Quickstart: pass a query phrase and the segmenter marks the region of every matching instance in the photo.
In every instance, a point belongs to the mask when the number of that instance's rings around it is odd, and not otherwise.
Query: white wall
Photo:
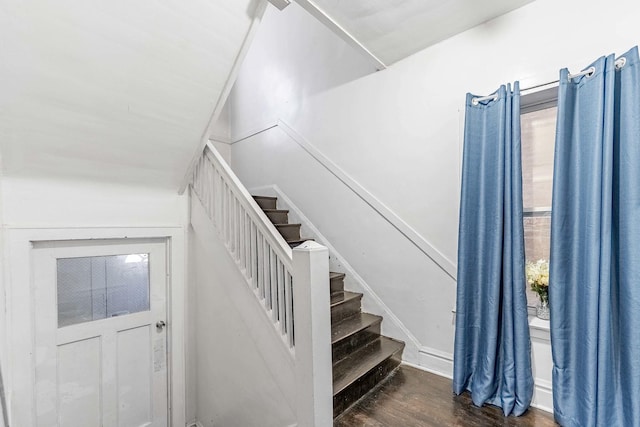
[[[254,45],[241,72],[231,98],[232,141],[272,125],[276,118],[284,120],[336,166],[398,216],[451,262],[456,262],[460,159],[465,93],[489,94],[503,83],[520,80],[522,88],[556,80],[559,69],[565,66],[576,72],[600,56],[615,52],[620,54],[640,42],[640,29],[636,22],[640,12],[640,3],[628,0],[603,3],[596,1],[569,1],[537,0],[529,5],[424,50],[380,72],[368,75],[358,62],[342,61],[338,67],[331,53],[338,42],[329,31],[320,32],[309,18],[297,12],[294,5],[279,15],[266,15]],[[362,201],[344,190],[338,191],[335,177],[325,173],[290,137],[274,129],[231,146],[233,167],[248,187],[277,184],[330,240],[422,345],[449,359],[454,345],[450,311],[455,297],[455,282],[434,266],[431,260],[405,243],[381,237],[387,233],[375,211],[362,209]],[[550,386],[550,353],[544,339],[534,338],[535,377],[546,387]],[[304,52],[313,52],[316,56],[311,64]],[[425,359],[418,362],[430,368],[432,359]],[[548,392],[543,406],[550,407]],[[338,85],[323,83],[338,80]],[[287,46],[282,43],[285,30]],[[343,45],[345,56],[351,55]]]
[[[213,127],[209,138],[210,140],[227,163],[227,164],[231,164],[231,149],[230,145],[231,139],[230,130],[231,132],[230,115],[230,103],[226,102],[218,119]]]
[[[266,11],[260,26],[238,75],[237,81],[242,82],[234,86],[230,99],[231,131],[232,140],[244,136],[279,117],[288,117],[296,113],[310,97],[359,78],[376,70],[365,58],[357,54],[355,50],[313,18],[294,2],[281,12],[270,6]]]
[[[450,351],[451,347],[453,294],[445,290],[453,288],[452,279],[436,265],[425,261],[425,255],[364,201],[314,159],[279,128],[274,128],[252,138],[233,145],[234,170],[248,188],[260,187],[266,183],[275,184],[300,208],[302,212],[346,260],[415,337],[418,343],[408,342],[405,357],[413,363],[419,363],[421,356],[417,353],[425,346]],[[383,321],[383,331],[407,342],[407,337],[394,330],[390,318]],[[380,314],[381,307],[369,306],[370,298],[364,298],[364,309]],[[438,304],[429,305],[438,294]],[[346,286],[353,290],[364,291],[350,286],[348,281]]]
[[[222,426],[239,427],[263,426],[268,427],[283,427],[295,424],[295,376],[291,357],[281,340],[270,339],[277,334],[263,328],[273,328],[260,304],[225,247],[199,201],[194,195],[191,209],[193,226],[189,234],[192,271],[190,294],[193,305],[195,324],[194,346],[197,354],[196,361],[196,419],[206,427]]]
[[[186,283],[186,253],[184,243],[186,236],[188,220],[188,196],[178,196],[174,189],[163,189],[90,182],[4,177],[0,179],[0,209],[3,221],[1,228],[3,236],[2,255],[2,282],[0,286],[1,303],[6,295],[6,307],[2,304],[2,317],[0,321],[0,361],[2,365],[8,404],[15,411],[21,407],[16,390],[24,384],[23,355],[16,354],[17,340],[28,339],[31,333],[28,325],[17,320],[22,316],[28,316],[31,309],[29,298],[23,298],[29,287],[32,266],[29,256],[29,240],[50,239],[104,238],[113,237],[166,236],[167,230],[173,236],[171,265],[173,286],[180,293]],[[194,408],[185,411],[184,402],[175,402],[174,411],[185,412],[187,419],[195,417]],[[176,309],[184,315],[184,303],[172,290],[172,299]],[[174,380],[176,391],[184,386],[185,379],[191,385],[193,378],[186,379],[180,374],[179,384]],[[12,416],[13,423],[26,419],[24,413],[19,414],[14,412]],[[176,327],[184,327],[181,320],[175,320]],[[181,362],[178,372],[184,372],[184,361]],[[183,336],[175,336],[175,342],[182,342]],[[189,401],[195,397],[190,394]]]
[[[178,195],[174,188],[168,190],[114,184],[63,180],[27,179],[6,177],[2,179],[3,213],[4,226],[10,228],[99,227],[132,226],[145,227],[175,225],[183,225],[187,223],[187,197]]]

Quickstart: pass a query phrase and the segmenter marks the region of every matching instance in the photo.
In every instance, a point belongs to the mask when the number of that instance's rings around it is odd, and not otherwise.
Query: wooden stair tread
[[[363,294],[359,293],[355,293],[347,291],[334,292],[334,293],[330,295],[330,307],[332,308],[336,306],[350,301],[356,299],[362,299]]]
[[[384,336],[380,336],[375,340],[338,362],[333,367],[333,395],[335,396],[364,375],[395,354],[403,350],[405,344]]]
[[[289,213],[289,210],[283,209],[261,209],[266,213]]]
[[[312,238],[300,238],[302,239],[297,239],[289,240],[285,239],[285,240],[289,245],[294,244],[301,244],[307,241],[314,241],[314,239]]]
[[[329,278],[330,280],[342,278],[342,280],[345,276],[345,273],[334,272],[330,272],[329,274]]]
[[[297,223],[285,223],[281,224],[275,224],[273,225],[277,228],[292,227],[299,227],[303,224]]]
[[[255,196],[252,196],[254,200],[262,210],[267,209],[277,209],[277,197],[267,196],[259,196],[253,195]]]
[[[359,313],[342,321],[332,326],[332,339],[331,341],[332,345],[373,325],[382,321],[383,317],[367,313]]]

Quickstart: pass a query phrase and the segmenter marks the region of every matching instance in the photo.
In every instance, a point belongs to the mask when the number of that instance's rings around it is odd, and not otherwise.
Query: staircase
[[[391,374],[400,363],[405,343],[380,335],[380,328],[382,317],[362,312],[361,307],[362,294],[344,291],[344,273],[330,272],[327,283],[330,287],[331,337],[333,372],[333,414],[335,418]],[[277,209],[277,197],[252,196],[290,246],[294,247],[310,239],[301,237],[300,232],[301,224],[289,224],[288,219],[288,210]]]

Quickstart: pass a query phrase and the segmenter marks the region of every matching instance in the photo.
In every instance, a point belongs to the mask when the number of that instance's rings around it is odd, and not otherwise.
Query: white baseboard
[[[545,380],[537,379],[535,382],[533,399],[531,406],[544,411],[551,413],[553,413],[553,401],[552,384]]]
[[[419,365],[420,369],[451,379],[453,378],[453,355],[449,353],[423,346],[419,349]]]
[[[204,426],[201,422],[197,421],[192,421],[188,423],[187,422],[186,427],[204,427]]]

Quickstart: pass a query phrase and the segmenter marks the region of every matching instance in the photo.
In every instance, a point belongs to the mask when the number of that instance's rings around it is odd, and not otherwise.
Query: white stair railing
[[[299,426],[320,427],[332,425],[331,326],[330,322],[328,249],[314,242],[307,242],[292,250],[214,147],[209,142],[194,171],[192,187],[236,264],[288,349],[295,365],[296,375],[296,407]]]
[[[292,282],[292,250],[285,242],[278,239],[278,232],[216,150],[208,144],[194,171],[193,187],[209,217],[213,222],[231,255],[239,267],[245,278],[256,294],[289,347],[293,352],[295,345]]]

